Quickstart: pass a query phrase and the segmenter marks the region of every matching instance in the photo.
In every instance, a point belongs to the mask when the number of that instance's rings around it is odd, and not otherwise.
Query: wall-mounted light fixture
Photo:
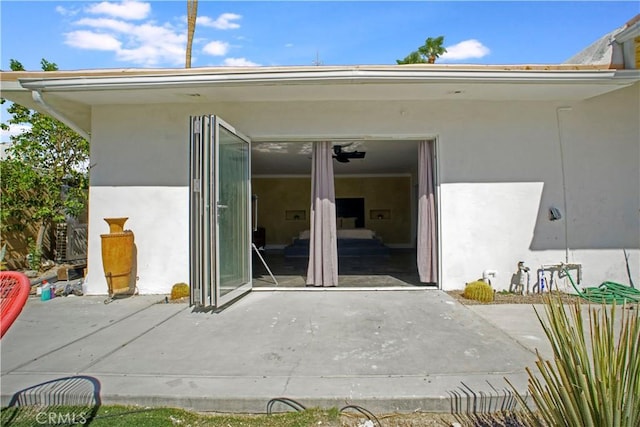
[[[562,218],[562,215],[559,209],[555,207],[550,207],[549,209],[548,216],[550,221],[554,221],[559,220]]]

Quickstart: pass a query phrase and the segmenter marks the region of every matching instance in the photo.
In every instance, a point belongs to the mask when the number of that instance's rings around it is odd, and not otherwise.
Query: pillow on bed
[[[303,240],[307,240],[310,239],[310,230],[304,230],[299,233],[299,239]]]
[[[373,239],[376,235],[375,231],[361,228],[357,229],[337,229],[337,238],[362,239]],[[298,238],[302,240],[306,240],[310,239],[310,230],[305,230],[300,232]]]
[[[337,230],[337,237],[344,239],[371,239],[375,238],[375,232],[371,230],[362,228],[355,228],[351,229],[341,229]]]

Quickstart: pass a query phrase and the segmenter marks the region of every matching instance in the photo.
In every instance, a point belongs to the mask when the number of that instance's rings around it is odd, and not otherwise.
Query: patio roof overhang
[[[88,136],[91,134],[91,111],[94,106],[106,105],[178,103],[346,101],[419,101],[430,100],[467,101],[570,101],[583,100],[617,90],[640,81],[640,70],[615,70],[594,66],[556,65],[482,66],[422,65],[269,67],[116,70],[90,70],[43,72],[1,72],[2,97],[29,108],[50,114]]]

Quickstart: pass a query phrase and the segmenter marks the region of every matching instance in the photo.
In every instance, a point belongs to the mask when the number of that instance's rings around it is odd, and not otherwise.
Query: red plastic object
[[[0,276],[0,338],[3,336],[16,319],[22,310],[29,296],[31,286],[28,277],[22,273],[13,271],[1,271]]]

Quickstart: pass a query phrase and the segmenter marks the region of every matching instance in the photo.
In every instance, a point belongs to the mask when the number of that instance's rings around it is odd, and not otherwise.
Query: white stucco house
[[[258,194],[268,248],[281,249],[309,225],[309,196],[307,190],[311,173],[311,142],[325,141],[367,152],[365,159],[333,165],[336,197],[365,198],[365,228],[377,231],[391,248],[416,248],[417,221],[418,144],[430,140],[434,148],[436,286],[444,290],[459,289],[487,271],[499,272],[491,281],[496,289],[506,289],[519,260],[534,269],[545,264],[570,263],[581,264],[583,284],[598,284],[605,280],[628,282],[623,248],[628,254],[632,277],[640,277],[640,71],[638,67],[638,21],[624,27],[624,48],[616,49],[617,64],[495,65],[389,65],[97,70],[42,72],[1,72],[2,97],[52,115],[91,140],[91,161],[87,293],[108,293],[101,260],[100,235],[109,231],[104,217],[129,217],[125,227],[135,232],[137,288],[141,294],[169,293],[173,284],[193,280],[195,270],[206,283],[219,280],[231,263],[242,270],[245,260],[223,259],[230,243],[224,240],[225,228],[216,228],[225,207],[214,196],[226,178],[218,179],[217,146],[226,140],[240,149],[219,157],[227,161],[235,155],[244,155],[235,183],[246,181],[242,197]],[[234,215],[241,253],[250,258],[251,201],[246,197]],[[224,141],[211,144],[206,123],[213,114],[211,135]],[[245,271],[237,285],[244,291],[252,275]],[[208,157],[211,146],[211,166],[199,156]]]

